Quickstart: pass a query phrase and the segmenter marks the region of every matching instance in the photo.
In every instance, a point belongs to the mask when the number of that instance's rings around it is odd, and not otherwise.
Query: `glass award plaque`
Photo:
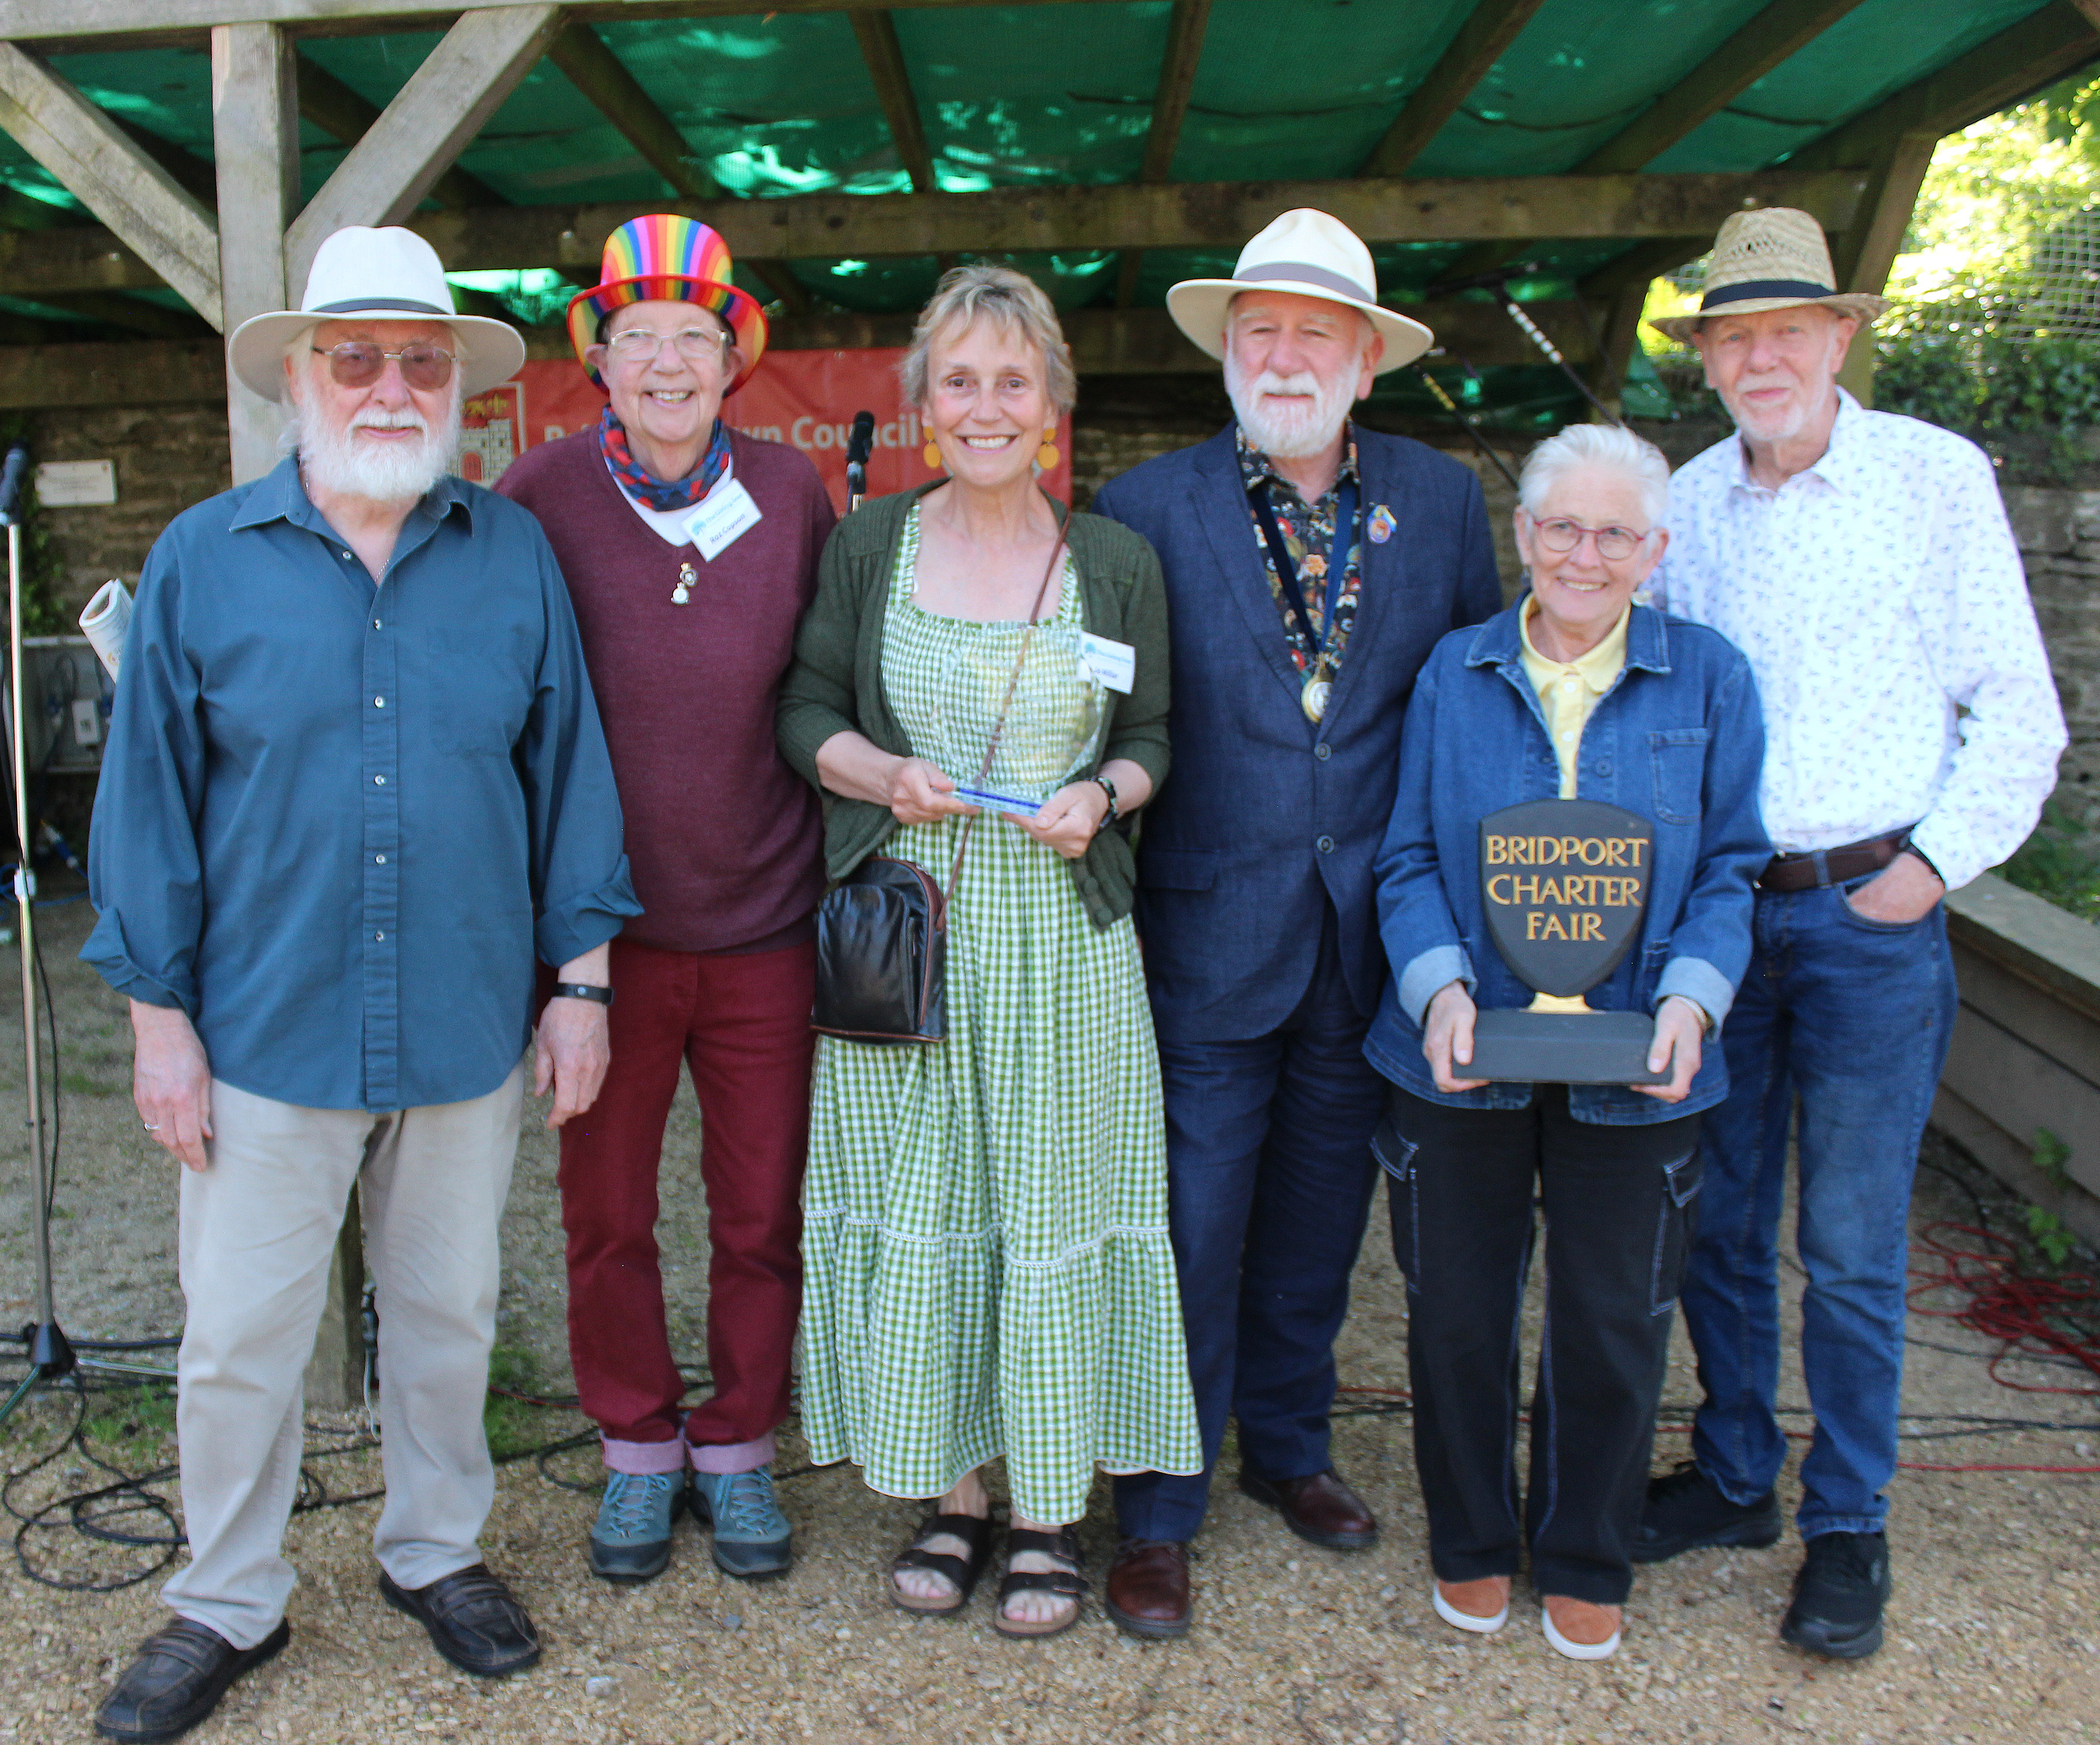
[[[1592,1011],[1581,996],[1612,974],[1639,936],[1652,876],[1653,826],[1639,814],[1599,802],[1557,799],[1524,803],[1493,813],[1480,822],[1480,874],[1489,933],[1505,965],[1536,994],[1528,1008],[1478,1011],[1471,1064],[1454,1069],[1454,1076],[1498,1081],[1578,1084],[1650,1084],[1667,1082],[1670,1071],[1651,1072],[1646,1062],[1655,1027],[1648,1013]]]
[[[1015,665],[1025,628],[969,638],[952,653],[938,685],[936,707],[940,767],[957,782],[956,796],[990,812],[1032,818],[1049,797],[1092,765],[1107,713],[1105,690],[1086,661],[1079,632],[1057,623],[1037,625],[1017,681]],[[978,775],[1011,684],[1012,695],[989,769]]]

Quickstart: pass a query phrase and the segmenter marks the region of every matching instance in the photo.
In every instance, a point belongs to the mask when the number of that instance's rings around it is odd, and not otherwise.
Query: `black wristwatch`
[[[584,999],[609,1007],[614,1000],[614,989],[610,987],[581,983],[566,982],[555,984],[552,997]]]
[[[1117,791],[1113,781],[1098,774],[1090,779],[1102,789],[1108,799],[1108,811],[1097,827],[1097,831],[1108,829],[1116,822],[1120,813]]]

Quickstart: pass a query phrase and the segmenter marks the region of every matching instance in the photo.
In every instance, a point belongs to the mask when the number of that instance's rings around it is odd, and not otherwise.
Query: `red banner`
[[[854,413],[868,409],[876,418],[875,443],[867,472],[869,496],[889,494],[927,481],[941,469],[928,466],[922,452],[924,439],[916,411],[905,405],[896,375],[900,349],[771,351],[747,386],[725,403],[724,413],[731,426],[748,434],[790,444],[810,456],[841,513],[845,507],[845,445]],[[523,450],[595,425],[607,401],[577,364],[562,359],[526,363],[514,379],[468,400],[463,412],[459,474],[470,481],[490,485]],[[1070,501],[1071,432],[1069,416],[1059,422],[1057,465],[1041,475],[1043,488],[1061,500]]]

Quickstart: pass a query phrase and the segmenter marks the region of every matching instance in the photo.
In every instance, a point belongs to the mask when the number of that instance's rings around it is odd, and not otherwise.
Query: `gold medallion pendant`
[[[1301,694],[1301,707],[1309,720],[1317,724],[1322,720],[1333,690],[1333,681],[1326,676],[1324,662],[1317,664],[1307,678]]]
[[[697,581],[697,575],[690,562],[683,562],[680,566],[677,579],[671,597],[672,603],[681,606],[689,603],[690,591]]]

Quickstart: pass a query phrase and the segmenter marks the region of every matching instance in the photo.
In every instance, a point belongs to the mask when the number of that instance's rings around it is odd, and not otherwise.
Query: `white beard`
[[[286,441],[298,452],[308,488],[387,504],[419,502],[448,471],[459,440],[461,412],[460,394],[455,390],[443,421],[434,428],[411,406],[391,413],[368,411],[356,415],[346,427],[302,412],[288,429]],[[363,443],[355,434],[362,428],[415,430],[423,434],[417,440]]]
[[[1267,370],[1250,381],[1229,348],[1224,360],[1224,380],[1241,428],[1254,447],[1271,457],[1289,459],[1318,456],[1339,437],[1355,399],[1354,390],[1361,360],[1355,360],[1332,381],[1324,381],[1308,370],[1285,377]],[[1311,396],[1306,399],[1265,400],[1262,396],[1268,393]]]
[[[1730,403],[1727,408],[1740,433],[1757,443],[1776,443],[1788,441],[1798,435],[1810,418],[1811,403],[1805,396],[1797,396],[1781,408],[1768,413],[1758,414]]]

